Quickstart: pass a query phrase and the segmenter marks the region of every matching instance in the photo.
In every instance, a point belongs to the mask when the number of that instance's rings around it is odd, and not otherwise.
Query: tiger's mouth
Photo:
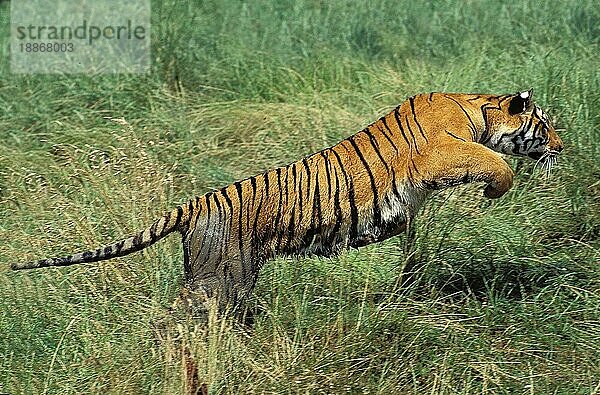
[[[526,155],[532,159],[537,160],[541,159],[541,157],[546,153],[536,152],[531,152]]]

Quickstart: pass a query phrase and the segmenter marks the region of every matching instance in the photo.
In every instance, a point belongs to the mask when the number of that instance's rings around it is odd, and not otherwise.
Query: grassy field
[[[372,1],[364,4],[342,1],[214,1],[197,2],[155,1],[152,10],[152,72],[146,75],[11,75],[8,61],[9,1],[0,4],[0,394],[172,394],[182,392],[185,367],[178,347],[188,344],[199,365],[199,377],[211,394],[269,393],[274,394],[600,394],[600,16],[597,1],[521,1],[511,5],[498,1]],[[167,210],[191,197],[317,151],[357,131],[415,93],[433,91],[508,93],[531,88],[538,104],[555,118],[566,147],[550,179],[533,170],[532,162],[509,160],[517,174],[514,188],[502,199],[492,202],[481,197],[481,185],[461,187],[435,195],[421,212],[416,225],[416,241],[410,250],[416,265],[408,271],[404,236],[331,259],[276,260],[265,266],[249,305],[259,311],[250,329],[230,320],[213,320],[207,328],[183,321],[173,337],[158,343],[152,328],[178,293],[182,272],[180,241],[174,236],[142,253],[98,264],[17,273],[9,271],[9,262],[54,256],[94,247],[141,229]]]

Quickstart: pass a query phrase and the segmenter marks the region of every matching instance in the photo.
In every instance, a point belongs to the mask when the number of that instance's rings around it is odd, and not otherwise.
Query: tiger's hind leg
[[[261,261],[257,256],[255,245],[244,240],[244,234],[240,230],[241,222],[233,220],[241,216],[236,211],[242,208],[221,203],[215,194],[206,195],[205,210],[198,214],[183,233],[182,238],[184,257],[184,287],[177,301],[178,310],[182,308],[193,316],[201,317],[206,316],[210,309],[216,309],[218,314],[238,314],[242,303],[254,287]]]
[[[183,239],[184,257],[185,284],[176,304],[194,318],[207,320],[209,312],[213,310],[219,315],[228,314],[238,315],[243,312],[241,308],[244,301],[251,292],[257,279],[259,266],[257,258],[247,251],[240,252],[238,240],[227,240],[227,238],[207,237],[197,229],[186,234]]]

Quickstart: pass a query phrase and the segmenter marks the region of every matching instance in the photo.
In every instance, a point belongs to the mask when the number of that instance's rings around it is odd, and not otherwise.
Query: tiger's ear
[[[509,106],[509,113],[512,115],[520,114],[527,110],[532,102],[533,89],[529,89],[531,90],[516,93],[511,99]]]

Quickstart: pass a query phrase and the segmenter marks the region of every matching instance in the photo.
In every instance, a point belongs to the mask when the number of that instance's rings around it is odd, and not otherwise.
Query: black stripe
[[[253,199],[254,199],[256,192],[257,185],[256,180],[257,179],[253,176],[249,178],[250,182],[253,192]]]
[[[408,118],[405,114],[405,122],[407,126],[409,132],[413,141],[417,154],[421,154],[420,153],[416,139],[414,134],[410,126],[410,124],[408,120]]]
[[[143,232],[140,232],[134,236],[132,243],[132,245],[134,249],[142,243],[143,237]]]
[[[194,199],[190,199],[188,203],[188,213],[190,218],[191,218],[194,211]],[[198,201],[198,197],[197,196],[195,200],[196,202]]]
[[[204,195],[205,203],[206,208],[205,217],[207,221],[207,225],[205,231],[201,233],[203,233],[204,238],[207,232],[209,223],[212,218],[212,210],[210,202],[210,196],[212,195],[214,198],[217,208],[220,205],[217,197],[216,194],[215,194],[211,192]],[[196,227],[197,222],[200,217],[200,204],[198,199],[198,214],[195,221],[194,227]]]
[[[339,192],[339,179],[337,175],[337,170],[334,168],[336,184],[334,195],[334,203],[333,201],[334,208],[334,212],[336,220],[334,227],[331,234],[334,239],[339,231],[343,222],[343,216],[340,199]]]
[[[261,193],[258,206],[254,213],[254,218],[252,226],[250,228],[250,235],[251,245],[252,249],[250,258],[252,263],[254,260],[254,258],[259,250],[264,246],[264,240],[259,240],[258,233],[258,220],[260,219],[263,202],[263,196]],[[261,233],[263,230],[261,227]]]
[[[165,214],[163,218],[165,219],[164,223],[163,228],[161,231],[161,233],[165,231],[166,230],[170,230],[170,228],[168,228],[168,225],[170,221],[171,217],[171,212],[169,212]]]
[[[215,262],[223,262],[223,249],[225,245],[226,235],[225,233],[228,228],[229,230],[229,224],[223,219],[227,217],[225,217],[220,200],[217,195],[213,193],[213,196],[218,215],[218,220],[216,223],[218,224],[221,235],[219,242],[219,259]],[[207,217],[208,220],[207,223],[212,219],[211,217]],[[210,203],[207,199],[207,206],[210,206]],[[208,226],[207,229],[208,232]]]
[[[411,145],[407,137],[404,132],[403,127],[402,129],[399,113],[399,108],[401,107],[396,107],[396,108],[394,111],[394,116],[397,123],[399,129],[405,141],[409,148],[410,149],[412,149]]]
[[[356,152],[366,171],[369,177],[371,184],[371,188],[373,195],[373,219],[376,227],[381,224],[381,214],[379,204],[378,194],[377,187],[374,176],[368,163],[353,138],[348,139],[348,140]]]
[[[396,174],[393,168],[391,169],[392,183],[392,190],[395,196],[401,201],[405,200],[402,197],[402,196],[398,190],[397,185]]]
[[[488,100],[498,99],[498,109],[500,109],[500,106],[503,101],[509,98],[513,97],[513,95],[507,95],[495,96],[493,95],[488,98]]]
[[[285,249],[286,252],[291,253],[291,243],[293,242],[295,234],[295,212],[296,206],[295,202],[292,206],[291,215],[289,225],[287,231],[287,233]]]
[[[238,197],[240,202],[242,202],[242,189],[241,182],[239,181],[233,184],[237,192]]]
[[[390,144],[394,149],[397,155],[399,152],[398,148],[390,137],[379,125],[380,124],[376,124],[376,125],[378,129],[384,136]],[[388,129],[389,131],[389,128]]]
[[[307,230],[304,237],[307,246],[309,246],[313,238],[320,228],[317,224],[317,219],[320,225],[321,219],[315,217],[320,217],[320,200],[318,196],[315,196],[312,213],[311,216],[311,220]],[[318,189],[318,179],[316,182],[316,186]]]
[[[335,239],[344,221],[340,198],[340,180],[338,174],[337,167],[333,166],[335,182],[334,197],[334,210],[336,218],[336,222],[330,236],[334,239],[328,243],[332,245]],[[341,171],[344,176],[346,185],[348,188],[348,180],[343,169],[339,155],[334,151],[332,149],[332,152],[336,158]]]
[[[310,167],[308,163],[307,158],[304,158],[302,161],[306,174],[307,185],[306,190],[307,190],[306,197],[306,204],[305,206],[308,211],[312,214],[315,212],[311,211],[314,209],[312,204],[311,203],[311,190],[312,192],[311,185],[311,172]],[[314,194],[313,196],[313,201],[314,199]]]
[[[351,240],[355,240],[358,235],[358,212],[355,200],[354,190],[354,186],[351,179],[348,179],[349,187],[348,194],[349,202],[351,213],[351,223],[350,227],[349,236]]]
[[[283,191],[284,189],[282,183],[281,177],[281,173],[282,169],[277,167],[276,171],[279,194],[279,199],[278,208],[274,224],[276,235],[277,237],[276,252],[280,252],[280,247],[283,235],[282,227],[280,223],[281,222],[283,206]],[[286,202],[287,204],[287,184],[285,184]],[[286,170],[286,181],[287,179],[287,168]]]
[[[178,229],[183,233],[185,233],[189,227],[193,219],[194,208],[193,203],[193,199],[191,199],[187,202],[188,220],[180,225],[185,225],[186,226],[182,226]],[[182,212],[182,219],[185,214],[183,210],[184,206],[182,205],[181,204]],[[196,202],[197,202],[199,198],[197,196],[196,198]]]
[[[420,173],[417,168],[414,162],[414,158],[410,158],[411,163],[415,172],[419,175],[420,175]],[[410,163],[408,167],[409,169],[410,167]]]
[[[538,130],[539,130],[541,126],[542,128],[545,127],[541,122],[538,122],[534,128],[532,133],[533,135],[532,139],[536,139],[537,133],[538,135]]]
[[[198,247],[197,251],[192,262],[187,262],[192,266],[189,266],[188,271],[191,273],[193,266],[201,265],[199,264],[198,259],[203,249],[204,244],[209,233],[211,218],[210,193],[204,195],[206,207],[206,212],[205,216],[206,220],[206,226],[204,230],[200,232],[202,236],[201,240],[199,240]],[[197,225],[200,215],[197,215],[196,219],[194,222],[193,228],[191,229],[192,233],[197,227]],[[212,242],[214,236],[210,241]],[[201,263],[203,264],[207,261],[206,261]],[[217,201],[216,195],[214,194]],[[193,240],[190,241],[192,244]]]
[[[393,132],[387,123],[386,116],[382,117],[381,116],[380,120],[383,124],[385,128],[390,134],[393,138],[394,133]]]
[[[229,232],[232,224],[233,224],[233,205],[231,200],[227,192],[227,187],[223,187],[220,191],[223,197],[224,197],[228,207],[229,207],[229,214],[224,217],[228,218],[230,222],[227,226],[223,227],[223,233],[224,239],[228,239],[232,236],[229,233],[225,235],[225,232]],[[224,269],[226,271],[230,261],[226,260]],[[221,243],[224,247],[225,249],[224,243]],[[224,213],[227,214],[227,212]]]
[[[276,229],[279,225],[279,222],[281,213],[282,203],[283,194],[281,182],[281,168],[277,168],[275,171],[276,173],[277,183],[279,194],[277,213],[275,219],[274,226]]]
[[[115,253],[115,257],[118,256],[120,256],[121,251],[125,243],[125,240],[122,240],[115,244],[116,251]]]
[[[95,261],[97,261],[99,257],[100,257],[102,252],[102,248],[99,248],[93,251],[93,256],[92,260]]]
[[[199,216],[200,212],[200,205],[201,207],[200,201],[201,197],[199,196],[198,195],[195,199],[195,205],[193,208],[196,219]],[[206,193],[203,197],[205,198],[205,201],[208,201],[208,196],[205,195],[207,195]],[[191,213],[190,216],[191,218]],[[212,193],[211,191],[210,193]],[[190,222],[191,224],[191,221]]]
[[[357,238],[358,230],[358,211],[355,200],[354,189],[354,185],[350,176],[346,172],[339,156],[337,152],[333,151],[337,158],[339,163],[340,169],[345,178],[345,180],[348,190],[348,197],[350,209],[350,213],[351,221],[349,231],[349,237],[352,241]],[[345,146],[341,146],[348,150]]]
[[[488,128],[487,111],[487,103],[480,107],[482,114],[484,122],[484,126],[481,138],[480,137],[479,143],[483,144],[487,144],[491,138],[491,136],[489,133]]]
[[[158,237],[162,237],[166,226],[167,226],[168,222],[168,215],[170,214],[167,214],[160,219],[155,222],[156,226],[155,228],[156,236]],[[158,227],[158,222],[159,224],[161,220],[163,223],[162,227],[159,230]]]
[[[175,223],[172,229],[178,227],[182,219],[183,214],[183,210],[182,206],[178,206],[177,209],[177,215]]]
[[[285,177],[283,180],[283,185],[285,193],[285,204],[288,205],[290,200],[290,187],[292,192],[293,191],[295,187],[295,180],[290,181],[290,168],[292,168],[288,166],[285,170]]]
[[[407,167],[408,176],[409,180],[413,180],[414,178],[413,172],[412,172],[410,164]]]
[[[198,221],[200,216],[200,209],[199,211],[200,203],[200,197],[196,197],[196,207],[199,209],[195,212],[195,216],[194,218],[190,212],[190,217],[186,228],[184,232],[181,233],[188,233],[190,229],[194,230],[197,226]],[[209,198],[208,194],[204,194],[204,198],[207,203]],[[211,194],[212,192],[208,193]]]
[[[191,274],[191,268],[189,258],[189,251],[184,244],[183,252],[184,258],[184,264],[183,262],[184,268],[184,276],[186,281],[192,281]]]
[[[293,188],[294,192],[296,190],[297,174],[296,163],[294,163],[291,165],[292,173],[292,178]]]
[[[156,221],[151,225],[150,230],[151,241],[156,241],[157,237],[157,230],[158,222],[160,221]]]
[[[302,182],[304,177],[304,172],[300,171],[299,174],[297,186],[295,187],[294,200],[295,205],[297,201],[298,207],[298,214],[299,222],[303,221],[302,220],[303,214],[303,207],[304,203],[303,194]]]
[[[292,240],[294,236],[295,230],[295,225],[296,205],[299,200],[300,203],[300,211],[302,207],[301,191],[300,194],[300,199],[298,199],[298,195],[297,192],[299,189],[297,185],[297,175],[296,162],[292,166],[292,185],[291,183],[293,194],[292,199],[292,203],[291,218],[289,226],[288,225],[287,240],[286,239],[287,244],[286,247],[289,248],[289,244]]]
[[[73,255],[71,255],[63,258],[49,259],[45,259],[41,262],[48,262],[48,265],[43,265],[46,266],[56,266],[51,262],[59,262],[58,265],[70,265],[73,260]]]
[[[230,210],[230,216],[234,215],[233,214],[233,207],[232,202],[227,192],[227,187],[224,187],[219,191],[221,194],[225,199],[228,206]]]
[[[429,99],[428,97],[429,102],[431,102],[433,98],[433,96],[435,92],[431,92],[429,95]]]
[[[219,212],[220,215],[221,213],[221,206],[220,201],[216,193],[210,193],[214,199],[215,203],[216,206]],[[208,193],[207,195],[207,206],[209,206]]]
[[[330,167],[330,162],[327,156],[324,152],[325,151],[321,151],[321,156],[323,157],[324,161],[324,165],[326,173],[327,182],[328,190],[328,199],[331,199],[331,190],[332,192],[331,183],[331,177],[330,170],[329,165]]]
[[[294,252],[292,249],[296,235],[296,223],[300,224],[302,220],[303,202],[302,186],[303,172],[297,169],[298,162],[292,163],[292,188],[293,194],[291,197],[291,206],[290,221],[288,225],[286,241],[284,248],[288,253]]]
[[[484,130],[481,137],[479,142],[484,145],[488,143],[491,139],[492,135],[489,132],[487,127],[488,127],[487,109],[494,109],[501,110],[501,106],[495,107],[493,106],[489,103],[485,103],[479,108],[481,109],[484,122]]]
[[[427,143],[428,141],[419,122],[418,122],[414,105],[414,96],[408,99],[411,107],[411,110],[413,114],[413,118],[416,125],[417,125],[420,132],[420,133]]]
[[[302,161],[305,170],[307,175],[307,189],[309,192],[310,194],[310,187],[311,182],[310,174],[311,176],[311,171],[307,161],[307,158],[303,158]]]
[[[387,163],[383,157],[379,148],[379,145],[376,139],[372,134],[368,128],[364,130],[365,134],[369,137],[370,146],[371,145],[378,156],[380,160],[388,172],[389,174],[389,167]]]
[[[465,142],[467,141],[462,138],[457,136],[451,132],[447,130],[446,129],[446,133],[453,137],[454,138],[460,140],[464,142]]]
[[[263,173],[263,178],[265,186],[264,188],[265,192],[265,198],[268,199],[269,195],[269,177],[270,171]]]
[[[248,205],[247,224],[247,230],[251,232],[252,232],[252,230],[250,226],[251,214],[254,214],[255,210],[254,210],[256,199],[257,185],[255,177],[250,177],[250,181],[252,190],[252,196],[251,200],[252,204],[252,212],[250,209],[250,205]]]
[[[314,199],[314,205],[313,214],[311,222],[311,227],[314,231],[313,233],[319,232],[322,228],[322,217],[321,198],[320,187],[318,175],[318,167],[316,176],[314,196],[313,201]],[[315,227],[315,214],[317,218],[317,224]]]
[[[457,104],[457,105],[462,111],[468,119],[470,123],[472,132],[472,137],[473,141],[476,141],[477,131],[477,129],[472,119],[460,102],[459,102],[451,96],[445,95],[444,97],[451,100]]]
[[[239,211],[238,218],[238,237],[240,256],[240,261],[242,272],[242,276],[245,277],[245,266],[246,266],[243,242],[243,203],[244,205],[243,196],[241,182],[234,183],[237,193],[239,203],[238,210]]]
[[[339,155],[336,151],[335,148],[339,146],[339,145],[332,148],[331,151],[333,153],[337,160],[340,170],[340,171],[344,177],[346,182],[346,186],[348,186],[348,176],[343,164]]]
[[[523,132],[523,135],[530,129],[533,122],[533,118],[530,117],[526,127],[525,125],[525,127],[522,132]]]

